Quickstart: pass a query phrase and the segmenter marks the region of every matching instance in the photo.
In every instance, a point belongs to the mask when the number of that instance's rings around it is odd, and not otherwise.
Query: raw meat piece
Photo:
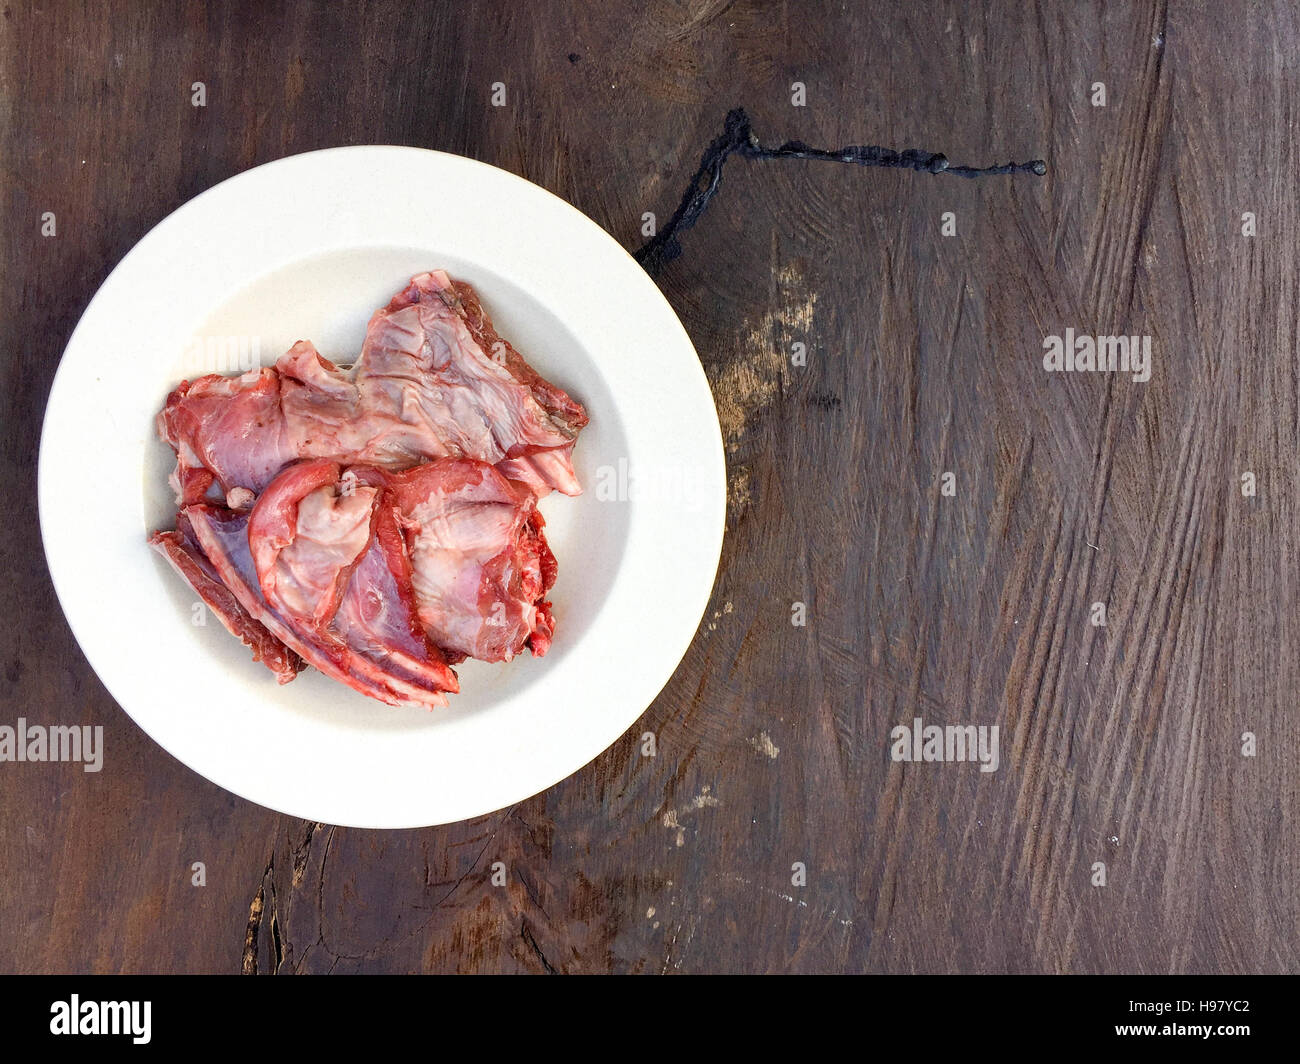
[[[169,479],[181,506],[205,500],[218,502],[211,491],[215,483],[222,499],[236,487],[260,492],[283,466],[299,457],[290,447],[281,408],[280,377],[273,369],[265,368],[234,377],[210,375],[182,384],[170,394],[157,419],[158,434],[177,452],[177,467]]]
[[[508,479],[521,483],[539,500],[555,489],[569,495],[580,494],[581,489],[572,466],[572,443],[564,447],[551,448],[512,458],[507,458],[495,464],[495,468]]]
[[[375,508],[375,536],[354,573],[333,625],[348,646],[391,677],[401,677],[417,691],[430,689],[457,690],[457,681],[443,654],[436,651],[420,622],[412,586],[412,571],[401,532],[397,524],[390,498]]]
[[[397,471],[444,456],[463,456],[501,465],[504,475],[525,484],[539,497],[554,489],[574,496],[582,490],[572,466],[572,446],[589,419],[581,405],[541,376],[496,332],[471,286],[436,270],[419,276],[372,317],[357,364],[346,370],[325,359],[309,341],[298,341],[275,365],[234,378],[204,377],[175,389],[159,417],[159,434],[177,451],[178,465],[172,481],[181,505],[199,501],[247,503],[243,490],[260,494],[284,465],[302,458],[326,458],[344,465],[367,464]]]
[[[276,677],[281,685],[290,682],[306,666],[301,657],[273,635],[245,609],[234,595],[222,582],[216,571],[194,541],[186,521],[180,520],[176,531],[154,533],[149,543],[181,575],[228,631],[239,638],[252,649],[254,660],[262,662]]]
[[[420,426],[444,446],[441,452],[425,449],[426,457],[436,457],[438,453],[471,457],[494,464],[505,459],[521,460],[543,452],[552,453],[552,460],[539,466],[533,481],[575,496],[582,491],[570,463],[573,443],[589,419],[580,404],[540,376],[493,327],[471,285],[451,281],[444,270],[419,275],[382,310],[373,315],[354,375],[364,406],[382,417]],[[391,462],[379,461],[385,468],[401,468]]]
[[[531,495],[486,463],[467,458],[447,458],[394,474],[377,468],[353,470],[361,483],[382,486],[391,494],[408,544],[420,621],[435,643],[448,653],[493,662],[510,660],[526,646],[541,657],[549,646],[555,625],[545,595],[555,581],[556,563],[542,532],[544,522]]]
[[[269,486],[252,509],[248,527],[249,542],[261,590],[266,601],[286,616],[319,629],[326,625],[337,612],[353,568],[368,547],[378,489],[365,487],[339,491],[340,466],[325,459],[288,466]]]
[[[383,599],[381,610],[376,610],[371,593],[377,590],[362,580],[350,580],[339,607],[340,622],[317,629],[282,614],[262,596],[248,535],[250,516],[206,504],[194,504],[181,511],[193,527],[195,538],[221,579],[248,612],[312,666],[361,693],[393,705],[446,706],[445,693],[458,691],[457,679],[440,652],[426,639],[416,639],[412,615],[400,624],[409,595],[398,590]],[[401,563],[388,563],[388,548],[380,536],[374,536],[360,565],[371,575],[378,566],[369,556],[376,553],[396,583]],[[403,637],[393,645],[384,640],[389,632],[397,632]]]
[[[539,375],[514,348],[497,333],[475,290],[467,282],[451,280],[444,270],[436,270],[416,277],[404,292],[394,298],[389,309],[399,305],[420,302],[435,294],[461,318],[477,345],[505,367],[513,378],[528,387],[537,403],[542,407],[553,424],[571,440],[589,421],[585,409],[565,392]]]

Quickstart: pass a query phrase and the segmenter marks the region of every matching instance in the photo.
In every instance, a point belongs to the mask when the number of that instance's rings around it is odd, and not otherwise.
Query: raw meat
[[[181,385],[171,393],[157,419],[158,434],[177,452],[177,465],[170,481],[181,506],[207,499],[218,503],[233,489],[243,488],[258,494],[283,466],[299,457],[290,445],[281,405],[279,373],[265,367],[233,378],[211,375]],[[210,489],[220,487],[215,497]]]
[[[450,654],[492,662],[508,661],[528,646],[536,657],[548,650],[554,628],[550,604],[544,597],[556,578],[556,562],[542,532],[544,522],[530,493],[509,481],[491,465],[471,459],[446,458],[395,474],[375,468],[354,470],[360,483],[381,485],[392,495],[401,526],[405,529],[420,620],[434,642]]]
[[[372,318],[354,376],[364,404],[384,419],[418,426],[431,436],[424,453],[431,458],[435,439],[444,449],[441,453],[476,458],[494,464],[509,459],[520,474],[536,466],[526,479],[532,485],[576,496],[581,490],[571,465],[571,452],[579,432],[589,421],[584,409],[567,394],[540,376],[495,330],[470,284],[452,281],[443,270],[419,275]],[[534,463],[529,459],[544,454],[548,460]],[[388,469],[402,466],[380,461]]]
[[[380,505],[375,512],[375,537],[355,570],[333,625],[345,643],[367,662],[390,677],[390,684],[402,677],[413,697],[420,691],[438,689],[455,693],[459,685],[445,655],[438,651],[421,626],[413,591],[411,566],[391,505]]]
[[[227,587],[194,541],[187,521],[181,518],[176,531],[154,533],[149,542],[187,582],[209,609],[227,629],[252,649],[254,660],[262,662],[276,677],[280,684],[291,682],[305,666],[303,660],[250,614]]]
[[[499,465],[506,476],[527,485],[538,498],[555,489],[573,496],[582,491],[572,465],[572,447],[589,418],[580,404],[538,374],[495,330],[472,287],[436,270],[419,276],[372,317],[357,364],[346,370],[325,359],[309,341],[298,341],[274,366],[233,378],[206,376],[175,389],[159,417],[159,434],[178,452],[173,484],[180,504],[219,500],[239,488],[258,495],[285,464],[302,458],[326,458],[344,465],[369,464],[396,471],[444,456],[464,456]]]
[[[451,666],[469,657],[507,662],[527,648],[537,657],[547,653],[555,628],[547,593],[556,580],[556,561],[546,541],[536,501],[550,492],[581,493],[572,463],[573,444],[589,419],[581,405],[541,376],[497,333],[471,286],[436,271],[418,276],[372,318],[356,365],[341,368],[323,357],[309,341],[299,341],[271,368],[184,382],[169,395],[156,427],[178,458],[170,480],[180,506],[176,531],[156,533],[150,541],[222,621],[285,684],[308,664],[366,695],[394,705],[442,706],[459,685]]]
[[[362,564],[369,578],[387,573],[388,577],[374,586],[363,580],[350,579],[339,607],[340,622],[316,628],[286,616],[262,597],[248,534],[250,516],[202,503],[187,507],[181,512],[192,525],[196,541],[220,577],[244,609],[307,662],[333,678],[362,693],[392,705],[446,706],[445,692],[457,692],[459,683],[442,654],[423,634],[407,608],[414,604],[408,589],[394,586],[402,569],[401,562],[390,563],[391,533],[387,546],[381,537],[373,536]]]
[[[353,568],[369,546],[378,491],[373,488],[339,489],[341,471],[337,464],[325,459],[288,466],[270,485],[252,509],[248,526],[248,538],[260,588],[265,600],[286,616],[318,629],[326,625],[337,612]]]

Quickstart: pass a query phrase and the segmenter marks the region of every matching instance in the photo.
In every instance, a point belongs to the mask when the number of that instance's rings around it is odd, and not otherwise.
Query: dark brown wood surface
[[[103,725],[106,768],[0,763],[0,970],[28,972],[1244,972],[1300,969],[1297,597],[1300,275],[1295,115],[1300,91],[1300,21],[1288,3],[855,4],[676,2],[633,4],[102,4],[4,1],[0,29],[0,720]],[[730,484],[726,546],[712,604],[680,670],[634,729],[594,763],[544,794],[472,823],[377,833],[297,821],[233,797],[167,756],[113,703],[80,654],[53,596],[36,526],[36,455],[44,401],[64,344],[95,289],[132,245],[167,213],[225,177],[291,153],[346,143],[403,143],[462,153],[513,171],[567,198],[632,249],[646,210],[666,218],[727,109],[745,105],[763,139],[924,147],[972,165],[1045,157],[1050,173],[978,181],[814,163],[731,160],[720,197],[658,278],[707,365],[725,435]],[[893,763],[889,729],[914,718],[1001,726],[1001,766]],[[1075,332],[1152,336],[1152,380],[1042,370],[1043,337]],[[87,537],[103,500],[86,484]],[[57,236],[40,236],[44,211],[56,212]],[[206,83],[206,107],[191,107],[192,82]],[[791,625],[793,602],[807,603],[807,627]],[[507,84],[508,106],[489,105],[496,81]],[[489,882],[496,860],[508,864],[507,886]],[[657,757],[641,756],[644,731],[656,733]]]

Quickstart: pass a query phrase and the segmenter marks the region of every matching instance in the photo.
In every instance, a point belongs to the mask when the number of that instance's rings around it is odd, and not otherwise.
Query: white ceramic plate
[[[323,150],[263,165],[216,186],[167,217],[128,254],[96,294],[69,341],[49,399],[40,448],[39,507],[45,550],[60,601],[87,659],[116,700],[154,740],[195,771],[243,797],[298,817],[344,826],[407,827],[459,821],[526,799],[575,772],[626,732],[667,682],[694,636],[715,579],[725,514],[725,467],[719,426],[708,383],[684,329],[652,281],[611,237],[570,205],[512,174],[465,158],[412,148],[381,146]],[[500,332],[543,374],[585,403],[592,420],[576,446],[575,465],[587,491],[576,500],[554,494],[541,504],[560,574],[552,595],[558,627],[550,654],[500,665],[466,662],[449,710],[396,709],[373,702],[310,670],[284,687],[195,602],[194,594],[145,543],[148,532],[173,527],[174,505],[165,481],[172,454],[154,435],[153,418],[169,390],[182,378],[274,361],[295,339],[310,338],[335,362],[353,361],[370,315],[418,272],[439,267],[476,285]]]

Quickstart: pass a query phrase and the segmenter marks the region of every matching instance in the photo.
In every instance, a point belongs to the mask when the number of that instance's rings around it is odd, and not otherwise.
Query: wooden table
[[[0,263],[1,720],[103,725],[106,767],[0,763],[0,971],[175,972],[1189,972],[1295,971],[1300,963],[1297,597],[1300,274],[1295,132],[1300,26],[1290,5],[1172,4],[760,4],[655,0],[620,13],[598,4],[266,5],[4,2],[0,28]],[[420,831],[370,832],[297,821],[232,797],[167,756],[112,702],[80,654],[53,595],[38,536],[34,484],[42,409],[63,345],[95,289],[131,246],[167,213],[229,175],[288,154],[344,143],[403,143],[465,154],[516,172],[568,199],[633,249],[647,211],[666,218],[728,107],[746,106],[763,141],[922,147],[974,165],[1045,157],[1049,174],[976,180],[799,161],[730,161],[721,194],[658,279],[696,344],[714,387],[730,465],[727,540],[712,603],[679,671],[633,730],[593,764],[543,795],[472,822]],[[924,724],[1000,726],[1000,767],[891,760],[891,728]],[[1044,337],[1075,334],[1151,336],[1152,375],[1044,371]],[[86,536],[105,501],[86,484]]]

